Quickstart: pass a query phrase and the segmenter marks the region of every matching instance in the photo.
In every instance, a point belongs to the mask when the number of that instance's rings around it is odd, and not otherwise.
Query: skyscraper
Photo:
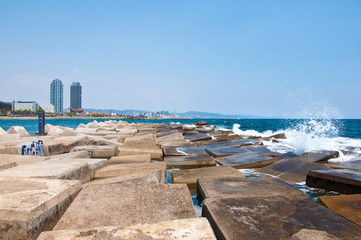
[[[52,81],[52,82],[50,85],[50,104],[54,105],[54,111],[58,113],[64,112],[63,111],[63,85],[61,81],[62,80],[56,79]]]
[[[82,108],[82,104],[81,100],[82,98],[82,87],[79,82],[73,82],[70,88],[70,107],[71,111],[78,110],[79,110]]]

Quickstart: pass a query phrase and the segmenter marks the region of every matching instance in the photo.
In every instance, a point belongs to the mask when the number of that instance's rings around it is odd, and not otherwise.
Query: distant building
[[[43,105],[41,106],[44,111],[46,112],[44,113],[54,113],[55,111],[54,105],[52,104],[48,104],[50,105]]]
[[[54,107],[54,111],[58,113],[64,112],[63,111],[63,85],[61,81],[62,80],[56,79],[52,81],[52,82],[50,85],[50,105],[51,103]]]
[[[30,111],[37,112],[38,110],[38,104],[34,101],[13,101],[12,107],[13,111]]]
[[[4,102],[0,101],[0,110],[12,110],[12,103],[10,102]]]
[[[70,108],[71,112],[82,112],[82,87],[79,82],[73,82],[71,86],[70,87]]]

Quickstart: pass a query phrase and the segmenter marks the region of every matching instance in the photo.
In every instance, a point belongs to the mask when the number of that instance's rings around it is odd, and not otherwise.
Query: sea
[[[287,138],[277,142],[264,141],[263,142],[270,150],[281,153],[292,152],[297,154],[301,154],[306,152],[328,150],[339,151],[340,157],[328,161],[339,162],[355,161],[361,159],[361,119],[317,119],[309,118],[307,119],[160,119],[128,119],[120,120],[132,123],[159,123],[174,124],[178,123],[185,124],[191,124],[202,120],[206,121],[209,125],[213,125],[220,130],[231,130],[236,134],[244,136],[258,136],[265,137],[280,133],[284,133]],[[0,127],[6,131],[12,126],[23,126],[30,134],[35,136],[38,129],[38,120],[34,119],[0,119]],[[65,127],[75,128],[81,123],[86,124],[93,121],[107,121],[112,120],[119,121],[119,119],[46,119],[45,124],[57,125]],[[330,195],[336,195],[339,193],[326,191],[320,189],[310,188],[306,186],[305,182],[295,184],[295,186],[306,193],[309,198],[317,201],[319,196]],[[247,177],[258,177],[253,174],[252,170],[242,170]],[[196,195],[192,195],[193,202],[197,205]],[[199,212],[200,208],[195,209]]]

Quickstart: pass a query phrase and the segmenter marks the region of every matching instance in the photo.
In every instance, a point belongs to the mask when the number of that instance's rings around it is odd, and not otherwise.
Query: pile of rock
[[[193,124],[130,124],[120,121],[94,122],[85,125],[81,124],[75,129],[46,125],[47,136],[31,137],[23,127],[12,127],[7,133],[0,128],[0,239],[197,239],[306,239],[317,236],[332,238],[356,239],[361,237],[360,206],[361,172],[357,170],[335,170],[332,164],[326,163],[329,159],[337,157],[337,152],[308,153],[297,156],[290,153],[282,155],[271,151],[262,144],[266,141],[281,141],[285,136],[281,134],[265,138],[240,136],[226,130],[217,130],[203,121]],[[304,193],[293,187],[294,183],[307,180],[307,184],[341,192],[337,186],[348,190],[344,196],[323,197],[320,201],[332,211],[306,197]],[[34,142],[39,144],[45,151],[30,151],[29,156],[20,155],[23,146],[35,146]],[[202,217],[198,217],[190,193],[197,195],[198,202],[202,205]],[[238,169],[257,168],[257,176],[246,176]],[[347,202],[352,210],[338,212],[337,208]],[[172,184],[166,184],[167,172],[171,174]]]

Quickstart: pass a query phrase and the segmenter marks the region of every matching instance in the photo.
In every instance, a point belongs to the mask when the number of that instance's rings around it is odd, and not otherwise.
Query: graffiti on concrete
[[[44,144],[42,140],[37,140],[39,141],[34,141],[32,142],[19,144],[19,154],[22,155],[41,156],[45,156],[45,151]]]

